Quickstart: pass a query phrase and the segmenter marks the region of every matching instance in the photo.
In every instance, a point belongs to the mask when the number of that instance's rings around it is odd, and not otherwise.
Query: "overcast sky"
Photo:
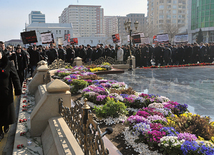
[[[30,0],[0,0],[0,15],[1,13],[0,22],[0,41],[7,41],[11,39],[20,39],[20,32],[22,32],[25,27],[25,23],[29,23],[28,18],[28,14],[32,11],[41,11],[46,17],[46,23],[58,23],[58,18],[61,14],[64,9],[70,5],[101,5],[102,8],[104,8],[104,16],[124,16],[130,13],[147,13],[147,0],[53,0],[49,1],[45,0],[38,0],[34,1]]]

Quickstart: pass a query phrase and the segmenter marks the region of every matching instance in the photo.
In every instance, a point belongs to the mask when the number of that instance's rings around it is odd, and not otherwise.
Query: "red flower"
[[[21,119],[20,118],[19,123],[22,123],[24,121]]]
[[[28,110],[24,108],[23,110],[22,108],[22,111],[26,111]]]
[[[20,135],[21,136],[25,135],[27,133],[25,132],[21,132]]]
[[[23,99],[23,103],[26,103],[28,101],[24,100]]]
[[[23,88],[26,88],[26,85],[24,85]]]
[[[21,145],[17,145],[17,149],[21,149],[22,148]]]
[[[24,122],[25,122],[28,120],[26,119],[21,120]]]

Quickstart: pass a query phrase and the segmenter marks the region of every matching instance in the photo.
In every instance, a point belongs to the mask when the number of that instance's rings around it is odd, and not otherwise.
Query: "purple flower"
[[[192,134],[184,132],[185,133],[179,133],[178,135],[178,139],[181,140],[183,139],[187,141],[193,141],[197,140],[197,136],[196,138],[195,134]]]
[[[96,97],[96,101],[103,101],[106,97],[106,95],[99,95]]]

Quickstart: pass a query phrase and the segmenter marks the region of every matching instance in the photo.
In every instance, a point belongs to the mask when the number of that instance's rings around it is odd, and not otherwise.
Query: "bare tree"
[[[166,23],[162,25],[162,27],[166,34],[167,32],[168,35],[170,40],[172,40],[176,34],[178,34],[179,31],[182,26],[183,25],[178,25],[170,23]]]

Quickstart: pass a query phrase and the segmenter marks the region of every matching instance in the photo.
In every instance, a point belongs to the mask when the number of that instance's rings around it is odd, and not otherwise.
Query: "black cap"
[[[90,46],[88,43],[87,46]]]

